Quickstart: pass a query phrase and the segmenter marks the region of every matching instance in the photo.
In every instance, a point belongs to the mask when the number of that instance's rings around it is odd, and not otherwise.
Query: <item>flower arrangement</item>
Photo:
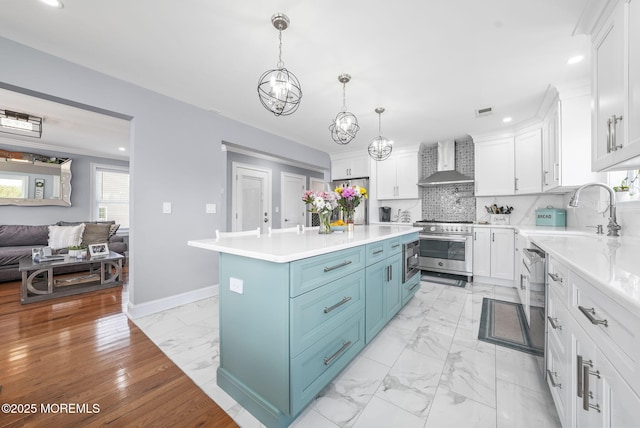
[[[368,198],[366,188],[355,185],[353,186],[340,186],[335,189],[335,192],[338,196],[337,204],[341,210],[345,215],[347,222],[354,220],[353,219],[353,214],[356,208],[361,202],[363,199]]]
[[[331,233],[330,224],[330,220],[332,212],[338,205],[338,195],[334,192],[315,192],[307,189],[303,195],[302,199],[309,207],[308,211],[319,214],[320,224],[319,233]]]

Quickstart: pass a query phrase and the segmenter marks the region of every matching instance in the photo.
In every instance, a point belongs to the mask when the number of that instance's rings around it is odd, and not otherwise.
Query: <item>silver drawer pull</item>
[[[324,360],[324,365],[328,365],[330,364],[336,359],[350,346],[352,342],[350,341],[346,341],[348,342],[344,342],[340,349],[337,350],[334,354],[329,357],[325,357]]]
[[[413,285],[409,290],[410,292],[414,290],[415,288],[419,286],[419,283],[417,283]]]
[[[548,368],[547,370],[547,374],[550,381],[553,387],[562,388],[562,384],[553,378],[557,376],[557,372],[551,372]]]
[[[593,394],[590,390],[589,383],[589,375],[590,373],[588,364],[583,367],[584,390],[583,393],[583,410],[588,411],[591,409],[595,409],[599,413],[601,412],[600,408],[598,404],[590,404],[590,398],[593,398]],[[598,375],[599,378],[599,372]]]
[[[391,247],[394,248],[394,249],[399,247],[400,245],[401,244],[396,244]]]
[[[558,274],[554,273],[548,273],[548,275],[553,281],[562,283],[563,282],[563,278]]]
[[[558,320],[557,318],[553,318],[550,316],[546,317],[548,318],[549,322],[553,329],[555,329],[562,330],[562,327],[559,323],[558,325]]]
[[[384,252],[384,250],[376,250],[378,251],[374,251],[373,254],[374,255],[376,255]]]
[[[334,270],[348,265],[352,263],[353,262],[349,260],[345,260],[345,261],[337,265],[332,266],[324,268],[324,272],[328,272]]]
[[[600,324],[606,326],[604,327],[608,327],[608,322],[606,319],[602,320],[597,319],[594,317],[595,313],[596,313],[594,308],[586,308],[582,306],[578,306],[579,310],[588,318],[591,323],[595,325],[599,325]]]
[[[350,296],[345,296],[341,301],[329,307],[325,307],[324,309],[324,313],[328,313],[341,306],[346,303],[352,299]]]

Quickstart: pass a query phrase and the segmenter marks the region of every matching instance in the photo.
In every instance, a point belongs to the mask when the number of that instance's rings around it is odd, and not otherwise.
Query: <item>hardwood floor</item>
[[[24,305],[20,305],[19,282],[0,283],[0,404],[4,405],[0,414],[0,427],[46,426],[67,427],[93,427],[107,425],[122,427],[237,427],[234,421],[167,357],[128,319],[123,310],[127,303],[126,283],[120,287]]]

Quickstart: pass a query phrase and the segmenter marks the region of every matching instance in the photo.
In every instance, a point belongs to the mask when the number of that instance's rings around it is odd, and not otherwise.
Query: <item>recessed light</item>
[[[584,59],[584,56],[580,55],[576,55],[578,56],[571,57],[567,62],[567,64],[571,65],[576,64],[580,62]]]
[[[118,150],[121,151],[126,151],[126,148],[122,147],[119,147]]]
[[[64,6],[61,0],[39,0],[49,6],[57,8],[63,8]]]
[[[503,123],[508,123],[512,121],[512,118],[510,117],[506,117],[502,119]]]

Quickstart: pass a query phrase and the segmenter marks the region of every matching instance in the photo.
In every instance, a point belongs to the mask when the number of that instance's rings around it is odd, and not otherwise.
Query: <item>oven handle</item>
[[[443,240],[455,242],[466,242],[468,238],[469,237],[465,237],[446,235],[419,235],[420,240],[421,239],[434,240],[438,240],[442,241]]]

